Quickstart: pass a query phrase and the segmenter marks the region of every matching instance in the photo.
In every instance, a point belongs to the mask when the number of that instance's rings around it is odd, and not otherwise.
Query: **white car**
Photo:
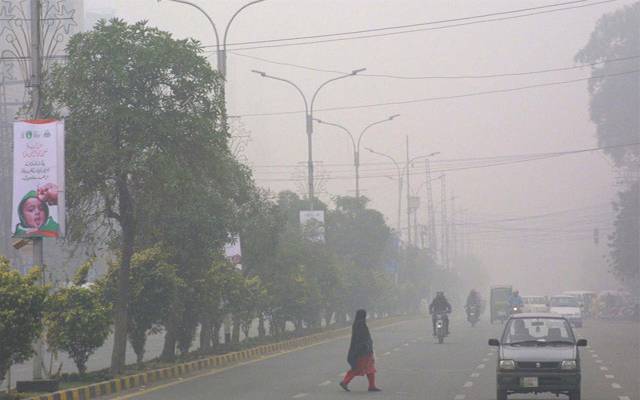
[[[560,295],[558,296],[552,296],[549,303],[550,307],[549,312],[561,315],[571,322],[571,324],[580,329],[583,325],[582,309],[578,300],[575,296]]]
[[[546,296],[522,296],[523,302],[524,304],[522,312],[527,313],[544,313],[549,312],[549,308],[547,304],[548,302]]]

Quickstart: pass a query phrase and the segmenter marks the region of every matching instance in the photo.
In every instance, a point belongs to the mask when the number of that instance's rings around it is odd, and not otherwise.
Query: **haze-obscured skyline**
[[[617,288],[605,270],[606,235],[611,232],[613,213],[610,206],[616,192],[616,173],[601,152],[588,152],[535,161],[446,172],[449,194],[456,197],[458,232],[464,231],[468,246],[483,260],[495,283],[510,282],[528,292],[551,293],[558,290]],[[244,50],[229,55],[228,91],[230,116],[302,110],[302,102],[297,93],[284,84],[250,73],[253,68],[297,82],[309,97],[321,82],[337,75],[245,58],[239,54],[319,69],[346,71],[366,66],[368,74],[387,74],[407,76],[500,74],[575,66],[574,55],[586,44],[598,18],[632,1],[620,1],[507,20],[372,38],[298,46]],[[367,146],[405,161],[405,135],[409,135],[411,157],[439,151],[432,164],[434,178],[440,171],[479,166],[475,161],[443,162],[447,160],[566,151],[597,147],[594,124],[589,119],[587,81],[458,99],[315,113],[317,118],[345,125],[356,134],[366,125],[398,112],[400,118],[371,129],[363,139],[361,192],[385,215],[390,226],[396,227],[397,187],[395,167],[386,160],[363,150]],[[228,37],[231,43],[368,29],[450,19],[553,4],[547,1],[289,1],[269,0],[246,9],[233,23]],[[590,77],[589,67],[558,72],[482,79],[437,79],[415,80],[357,76],[337,82],[320,92],[317,108],[385,103],[504,89]],[[258,185],[277,191],[289,189],[300,193],[306,183],[304,166],[283,168],[307,161],[303,114],[241,117],[242,124],[251,137],[244,154],[253,168]],[[108,9],[128,21],[148,20],[150,24],[172,32],[178,37],[195,37],[207,46],[214,43],[211,29],[205,18],[191,7],[166,1],[94,1],[87,1],[85,10]],[[331,127],[315,125],[314,149],[318,179],[324,182],[320,196],[325,202],[335,195],[353,195],[352,151],[348,137]],[[211,15],[221,32],[232,13],[245,3],[241,1],[195,1]],[[418,188],[424,182],[423,163],[412,169],[412,188]],[[434,181],[434,197],[439,224],[440,181]],[[601,242],[597,248],[593,241],[593,228],[599,228]],[[422,203],[418,218],[424,223],[425,209]],[[407,222],[403,206],[403,228]]]

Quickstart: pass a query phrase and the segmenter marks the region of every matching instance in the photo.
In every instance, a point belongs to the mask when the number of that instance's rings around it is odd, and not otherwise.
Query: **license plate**
[[[534,388],[539,386],[538,381],[538,377],[525,377],[521,378],[521,386],[527,388]]]

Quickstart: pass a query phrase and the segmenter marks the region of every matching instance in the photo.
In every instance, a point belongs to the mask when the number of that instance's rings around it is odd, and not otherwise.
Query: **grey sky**
[[[559,211],[567,212],[505,224],[468,225],[466,237],[472,249],[481,256],[496,281],[509,282],[540,293],[563,289],[600,288],[616,285],[605,275],[606,267],[602,257],[613,214],[609,205],[616,191],[615,171],[600,153],[587,153],[513,165],[449,172],[447,180],[467,221],[474,222],[539,215]],[[369,123],[400,112],[401,118],[369,130],[362,144],[404,160],[404,136],[409,134],[412,157],[440,150],[432,169],[444,168],[438,160],[571,150],[596,146],[595,127],[589,120],[586,82],[514,92],[416,104],[317,113],[317,117],[345,125],[356,132]],[[243,54],[312,67],[345,71],[366,66],[368,73],[415,76],[518,72],[575,65],[572,57],[587,42],[599,16],[633,1],[621,0],[599,5],[516,19],[455,28],[314,45],[247,50]],[[348,31],[461,17],[552,4],[552,0],[437,0],[268,0],[243,11],[230,30],[230,42],[237,42]],[[520,77],[454,80],[405,80],[365,77],[349,78],[327,87],[317,99],[318,108],[376,103],[452,95],[588,77],[589,68]],[[269,168],[265,166],[295,164],[306,160],[306,140],[303,114],[242,118],[242,123],[252,136],[244,155],[256,167],[256,182],[275,191],[303,189],[304,181],[280,181],[304,177],[304,170]],[[251,74],[253,68],[296,81],[309,94],[319,83],[335,75],[262,62],[229,55],[229,113],[235,115],[301,110],[303,105],[297,93],[287,85]],[[180,37],[192,36],[213,45],[213,34],[205,18],[192,8],[165,0],[95,0],[86,2],[86,10],[109,9],[129,21],[145,20]],[[346,135],[331,128],[316,125],[314,143],[315,160],[326,164],[317,167],[320,177],[325,175],[323,200],[335,195],[353,195],[353,179],[337,179],[352,176],[352,152]],[[362,193],[372,200],[371,206],[384,212],[390,225],[396,226],[397,182],[381,177],[361,179]],[[222,31],[227,20],[244,1],[195,1],[208,11]],[[395,175],[392,165],[362,166],[362,175]],[[387,161],[363,150],[361,163],[379,163]],[[599,227],[602,239],[599,249],[593,245],[592,228]],[[424,175],[413,175],[411,185],[416,189],[424,180]],[[440,184],[434,181],[434,197],[439,206]],[[584,278],[548,280],[565,274]],[[419,212],[424,220],[424,205]]]

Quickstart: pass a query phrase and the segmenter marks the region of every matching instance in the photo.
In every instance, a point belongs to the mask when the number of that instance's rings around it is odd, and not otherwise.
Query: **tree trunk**
[[[175,316],[171,315],[165,327],[166,333],[165,333],[163,349],[161,354],[160,359],[167,361],[175,359],[175,353],[177,338],[176,329],[176,325]]]
[[[240,337],[241,323],[239,319],[238,320],[234,319],[233,321],[232,334],[232,343],[234,344],[238,344],[240,340],[239,341]]]
[[[114,310],[114,341],[111,362],[111,373],[115,375],[119,374],[123,371],[125,364],[128,323],[129,283],[130,262],[134,251],[135,225],[132,200],[127,185],[127,178],[125,174],[121,174],[118,178],[116,183],[118,192],[119,204],[119,222],[122,230],[121,253],[121,264],[118,273],[118,294]]]
[[[220,342],[220,338],[221,322],[213,322],[213,333],[212,337],[213,347],[216,348],[219,346]]]
[[[266,333],[265,324],[265,320],[263,315],[262,314],[259,316],[258,323],[258,337],[261,338],[265,337]]]
[[[200,342],[200,351],[204,353],[211,351],[212,333],[213,324],[209,316],[205,315],[201,319]]]

